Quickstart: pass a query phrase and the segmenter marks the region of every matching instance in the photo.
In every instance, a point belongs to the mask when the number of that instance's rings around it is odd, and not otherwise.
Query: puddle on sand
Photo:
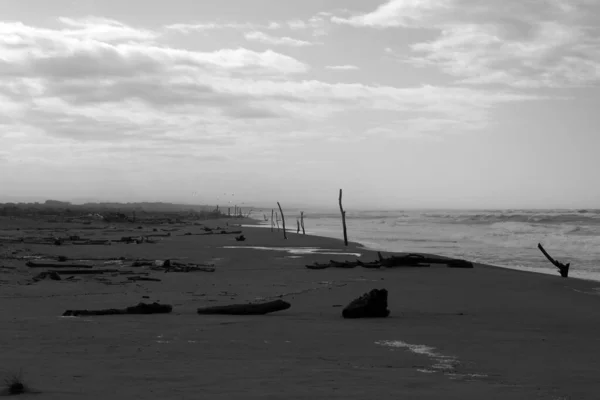
[[[284,251],[295,255],[302,254],[314,254],[337,255],[348,255],[357,257],[361,257],[361,253],[354,253],[344,252],[338,251],[334,249],[324,249],[312,247],[274,247],[252,246],[224,246],[221,248],[238,249],[248,249],[261,250],[280,251]]]
[[[486,375],[480,374],[460,374],[455,372],[455,369],[459,362],[458,358],[444,355],[435,351],[435,348],[430,346],[417,344],[411,344],[400,341],[394,341],[385,340],[375,342],[375,344],[388,347],[397,348],[403,348],[416,354],[424,355],[428,357],[433,361],[433,365],[428,368],[418,368],[417,371],[429,374],[439,372],[443,373],[453,379],[461,379],[468,378],[473,379],[486,377]]]

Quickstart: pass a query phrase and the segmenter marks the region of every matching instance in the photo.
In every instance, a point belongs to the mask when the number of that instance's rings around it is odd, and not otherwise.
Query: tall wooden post
[[[299,234],[300,230],[300,221],[298,217],[297,219],[297,234]]]
[[[274,228],[274,209],[272,209],[271,218],[271,232],[273,232]]]
[[[279,202],[277,202],[281,215],[282,219],[283,231],[284,239],[287,239],[287,237],[285,225],[285,221],[283,212],[281,206]]]
[[[339,194],[339,205],[342,217],[344,243],[346,246],[348,245],[347,232],[346,222],[345,217],[346,213],[343,209],[342,204],[342,189],[340,189]]]
[[[305,235],[304,218],[304,213],[302,210],[301,214],[300,221],[303,234],[304,235]]]

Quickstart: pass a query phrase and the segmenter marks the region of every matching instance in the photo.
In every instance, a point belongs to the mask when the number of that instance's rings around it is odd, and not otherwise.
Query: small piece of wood
[[[564,264],[559,262],[551,257],[546,251],[540,243],[538,243],[538,247],[548,260],[555,266],[559,269],[559,272],[562,277],[567,278],[569,273],[570,263]]]
[[[273,312],[285,310],[291,307],[291,304],[282,300],[276,300],[271,302],[261,303],[238,304],[230,305],[199,308],[197,311],[198,314],[215,314],[238,315],[262,315]]]
[[[346,213],[343,208],[342,205],[342,189],[340,189],[339,192],[339,205],[342,217],[344,243],[346,247],[348,244],[347,234],[346,219],[345,220]]]

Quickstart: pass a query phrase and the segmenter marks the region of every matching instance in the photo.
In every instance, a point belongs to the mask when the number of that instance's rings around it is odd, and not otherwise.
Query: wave
[[[478,214],[424,214],[423,217],[436,220],[439,222],[469,224],[490,224],[506,222],[543,224],[565,224],[600,225],[600,214],[590,213],[568,212],[570,213],[500,213]]]

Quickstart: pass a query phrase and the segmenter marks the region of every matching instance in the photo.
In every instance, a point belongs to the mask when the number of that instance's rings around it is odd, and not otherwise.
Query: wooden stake
[[[299,234],[300,230],[300,221],[298,217],[297,219],[297,234]]]
[[[344,243],[347,247],[348,244],[347,235],[347,230],[345,217],[346,213],[343,209],[342,204],[342,189],[340,189],[339,194],[339,205],[342,217]]]
[[[284,239],[287,239],[287,237],[285,225],[285,221],[283,212],[281,206],[279,202],[277,202],[279,209],[281,214],[282,220],[283,229]]]
[[[302,210],[301,215],[301,226],[303,234],[304,235],[305,235],[304,218],[304,213]]]
[[[271,218],[271,232],[273,232],[274,228],[274,209],[272,209]]]

